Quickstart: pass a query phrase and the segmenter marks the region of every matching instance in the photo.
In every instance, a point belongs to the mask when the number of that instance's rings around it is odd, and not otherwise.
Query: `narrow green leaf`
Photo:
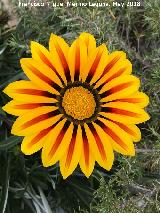
[[[52,213],[52,211],[49,205],[45,195],[44,194],[41,188],[39,187],[38,187],[42,201],[44,208],[46,213]]]
[[[12,136],[11,136],[5,140],[1,142],[0,143],[0,150],[12,148],[13,147],[22,141],[22,137]]]
[[[6,208],[7,204],[8,196],[9,183],[10,177],[10,155],[7,160],[7,163],[4,170],[5,172],[3,183],[2,188],[2,193],[0,207],[0,211],[1,213],[5,213]]]
[[[0,49],[0,55],[2,55],[6,48],[7,47],[4,47]]]

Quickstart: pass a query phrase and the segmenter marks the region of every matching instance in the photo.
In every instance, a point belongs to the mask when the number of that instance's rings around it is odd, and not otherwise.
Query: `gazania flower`
[[[21,149],[24,154],[30,155],[42,149],[42,162],[45,167],[51,166],[59,161],[61,171],[63,178],[68,177],[74,171],[78,164],[85,175],[89,177],[94,169],[95,161],[102,167],[107,170],[111,169],[114,158],[114,151],[126,155],[135,156],[135,151],[133,143],[139,141],[141,137],[140,131],[136,125],[149,119],[148,115],[143,109],[148,103],[148,97],[143,93],[138,91],[140,84],[139,79],[131,74],[132,66],[125,53],[121,51],[116,51],[110,54],[104,44],[96,47],[96,42],[93,36],[87,33],[82,33],[73,43],[70,47],[62,38],[52,34],[49,43],[49,51],[41,45],[35,42],[31,42],[31,48],[32,58],[25,58],[21,59],[21,66],[29,80],[22,80],[14,82],[8,85],[4,92],[13,99],[13,100],[3,107],[4,111],[20,117],[15,122],[12,128],[12,134],[20,136],[25,136],[22,142]]]

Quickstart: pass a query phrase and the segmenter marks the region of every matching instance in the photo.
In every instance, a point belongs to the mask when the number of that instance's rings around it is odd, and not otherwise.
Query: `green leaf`
[[[2,193],[0,207],[0,211],[1,213],[5,213],[6,208],[7,204],[8,196],[9,183],[10,177],[10,155],[7,160],[7,165],[6,165],[4,170],[5,172],[3,183],[2,188]]]
[[[0,55],[2,55],[6,48],[7,47],[2,47],[4,48],[0,48]]]
[[[5,140],[1,142],[0,143],[0,150],[12,148],[13,147],[22,141],[22,137],[12,136],[11,136]]]
[[[42,201],[44,208],[46,213],[52,213],[52,211],[50,207],[46,197],[41,188],[39,187],[38,187]]]

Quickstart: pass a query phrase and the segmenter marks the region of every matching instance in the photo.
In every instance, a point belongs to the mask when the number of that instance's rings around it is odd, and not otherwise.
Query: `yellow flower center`
[[[66,113],[67,114],[73,117],[74,119],[81,120],[88,118],[90,118],[94,113],[96,107],[96,103],[93,95],[89,90],[81,86],[77,87],[73,87],[69,89],[67,89],[65,93],[62,101],[62,105]]]

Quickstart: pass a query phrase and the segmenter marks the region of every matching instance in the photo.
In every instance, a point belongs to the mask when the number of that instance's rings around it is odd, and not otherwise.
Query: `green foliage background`
[[[14,6],[19,18],[16,27],[8,28],[7,23],[10,18],[1,2],[0,15],[0,213],[26,213],[30,212],[37,213],[65,213],[83,212],[86,213],[135,213],[139,212],[152,213],[160,213],[160,207],[160,124],[160,29],[159,25],[160,21],[160,0],[144,0],[142,7],[133,7],[87,8],[49,8],[29,9],[19,8],[16,0],[9,1]],[[124,50],[133,64],[133,74],[139,76],[141,80],[141,90],[148,94],[150,98],[150,105],[146,108],[152,118],[149,121],[139,126],[142,132],[142,139],[140,143],[136,144],[137,155],[131,158],[118,155],[111,171],[107,172],[97,166],[96,167],[92,176],[87,180],[78,169],[65,182],[60,175],[58,165],[48,168],[43,168],[40,158],[40,153],[28,157],[23,155],[20,150],[20,145],[22,138],[13,136],[9,133],[15,118],[5,113],[1,107],[10,100],[2,91],[10,82],[25,78],[19,64],[19,58],[30,56],[30,40],[35,40],[43,44],[47,47],[49,38],[51,32],[62,36],[70,43],[83,31],[93,33],[97,40],[97,44],[106,43],[110,51],[117,50]]]

